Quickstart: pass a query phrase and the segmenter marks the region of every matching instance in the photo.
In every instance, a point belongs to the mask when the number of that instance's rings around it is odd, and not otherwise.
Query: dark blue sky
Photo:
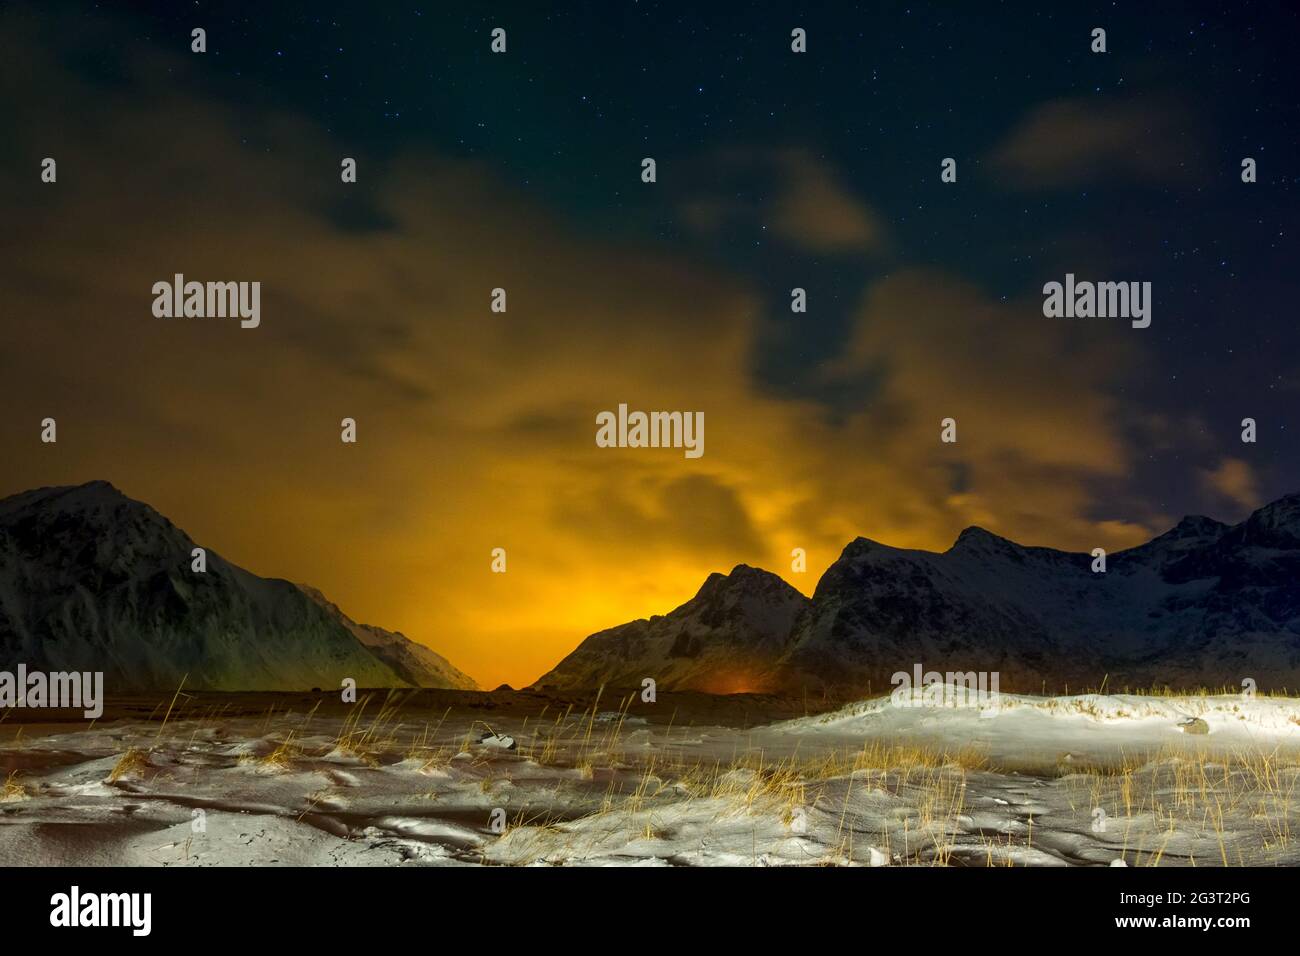
[[[850,316],[870,281],[901,267],[932,266],[975,282],[995,297],[1035,296],[1043,282],[1069,271],[1153,282],[1157,320],[1145,335],[1143,374],[1124,385],[1123,401],[1145,409],[1197,412],[1213,443],[1232,440],[1247,413],[1260,419],[1264,447],[1254,449],[1260,480],[1271,493],[1300,488],[1300,458],[1289,448],[1297,397],[1295,288],[1298,80],[1294,54],[1300,16],[1284,4],[1096,5],[1064,11],[1037,4],[710,4],[705,11],[667,3],[592,3],[545,14],[533,4],[476,4],[469,14],[445,4],[313,4],[306,10],[199,3],[143,5],[138,28],[151,39],[179,42],[196,23],[208,29],[212,64],[202,92],[229,102],[302,114],[375,159],[421,144],[482,161],[585,231],[619,241],[660,243],[749,276],[769,293],[771,323],[755,367],[768,389],[817,397],[829,407],[871,400],[871,385],[829,387],[807,373],[843,346]],[[872,207],[889,226],[889,250],[872,258],[804,248],[763,230],[765,206],[775,186],[770,171],[700,161],[723,150],[807,149],[836,170],[846,191]],[[1153,118],[1143,137],[1157,168],[1107,168],[1031,188],[989,159],[1034,109],[1063,99]],[[687,227],[665,193],[679,199],[701,189],[730,194],[744,211],[705,236]],[[1165,488],[1176,512],[1179,476],[1206,449],[1152,448],[1136,480],[1145,489]],[[658,159],[662,190],[642,190],[626,173],[645,154]],[[790,315],[787,290],[796,284],[816,290],[815,321]],[[959,159],[959,185],[940,184],[937,162],[946,155]],[[508,29],[508,56],[491,55],[486,34],[496,25]],[[789,56],[789,30],[796,25],[809,31],[809,54]],[[1243,155],[1259,160],[1259,183],[1245,187],[1238,178]],[[1106,55],[1088,51],[1093,26],[1108,30]],[[359,209],[341,209],[359,228],[383,226]]]
[[[237,108],[247,149],[273,149],[263,117],[276,111],[314,123],[368,164],[421,148],[486,163],[503,184],[534,199],[583,236],[678,256],[742,277],[765,296],[766,320],[752,366],[761,387],[776,396],[816,399],[832,421],[872,402],[887,368],[848,380],[818,373],[846,349],[855,316],[873,283],[900,270],[928,269],[974,284],[993,301],[1020,302],[1030,323],[1043,283],[1070,271],[1100,279],[1151,281],[1154,291],[1154,325],[1123,340],[1142,352],[1134,371],[1111,382],[1122,428],[1138,450],[1131,479],[1111,490],[1132,509],[1183,512],[1212,506],[1185,481],[1189,471],[1239,453],[1240,418],[1258,418],[1261,438],[1248,457],[1262,499],[1300,488],[1297,351],[1295,296],[1300,13],[1284,4],[1072,5],[1068,12],[1049,4],[754,4],[590,3],[545,13],[535,4],[473,4],[469,13],[448,4],[199,4],[66,5],[40,25],[68,66],[108,90],[132,82],[119,40],[184,50],[194,25],[208,30],[208,59],[167,79],[183,94]],[[870,248],[802,243],[772,226],[790,171],[774,158],[796,154],[834,179],[837,195],[870,210],[886,239]],[[377,212],[371,180],[330,202],[329,214],[345,229],[383,231],[393,225]],[[657,189],[642,189],[632,173],[647,154],[660,164]],[[723,213],[705,230],[686,214],[701,197]],[[814,305],[806,316],[789,312],[789,289],[807,287]],[[487,34],[496,25],[508,30],[508,55],[491,54]],[[958,159],[959,183],[940,183],[939,160]],[[807,29],[809,53],[790,54],[790,29]],[[1258,183],[1239,181],[1243,156],[1259,161]],[[1105,27],[1109,52],[1090,53],[1090,30]],[[1182,423],[1153,437],[1152,415]],[[123,28],[106,34],[96,26],[107,14]]]

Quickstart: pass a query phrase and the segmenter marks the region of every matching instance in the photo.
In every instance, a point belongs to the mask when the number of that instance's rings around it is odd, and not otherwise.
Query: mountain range
[[[110,691],[176,689],[184,678],[186,689],[297,690],[336,687],[349,676],[361,687],[412,686],[476,689],[477,685],[436,653],[402,635],[354,622],[315,589],[253,574],[206,550],[206,571],[192,571],[193,540],[153,508],[127,497],[106,481],[75,486],[41,488],[0,499],[0,668],[25,663],[30,670],[103,670]]]
[[[1054,690],[1100,686],[1239,686],[1249,677],[1260,689],[1300,687],[1300,495],[1289,495],[1231,525],[1195,515],[1141,546],[1109,554],[1104,572],[1093,570],[1094,555],[1021,545],[976,527],[967,528],[945,552],[899,549],[860,537],[848,544],[807,598],[775,574],[745,565],[710,575],[693,598],[671,612],[593,633],[532,686],[552,690],[639,687],[648,676],[662,689],[856,694],[886,692],[899,671],[997,672],[1001,690]],[[105,481],[33,490],[0,500],[0,668],[104,671],[107,686],[115,691],[176,688],[243,690],[335,689],[346,676],[361,685],[477,689],[475,682],[433,651],[395,632],[355,622],[315,588],[251,574],[208,549],[204,573],[190,569],[195,541],[148,505],[129,498]]]
[[[535,685],[559,689],[599,685],[636,688],[648,676],[662,689],[860,693],[889,691],[892,675],[921,665],[926,672],[998,672],[1001,690],[1053,690],[1101,686],[1240,686],[1248,677],[1260,688],[1300,687],[1300,495],[1290,495],[1261,508],[1234,526],[1196,515],[1141,546],[1107,555],[1105,571],[1093,571],[1094,555],[1021,545],[976,527],[967,528],[944,553],[895,548],[860,537],[850,543],[821,577],[810,600],[772,573],[740,564],[729,575],[711,574],[693,599],[670,612],[592,634]]]

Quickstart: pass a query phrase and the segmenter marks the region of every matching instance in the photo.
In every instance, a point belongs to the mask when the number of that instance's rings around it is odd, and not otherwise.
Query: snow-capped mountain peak
[[[861,537],[850,542],[818,582],[812,599],[783,598],[780,586],[764,584],[765,605],[734,601],[728,614],[714,611],[737,586],[732,576],[712,575],[695,599],[663,618],[629,624],[593,635],[538,683],[580,686],[650,676],[669,686],[709,687],[743,656],[747,673],[761,675],[764,689],[836,689],[850,694],[889,686],[890,675],[918,664],[941,671],[997,671],[1004,689],[1112,685],[1238,686],[1248,676],[1260,687],[1300,684],[1300,495],[1290,495],[1262,508],[1233,527],[1203,516],[1190,516],[1146,544],[1110,555],[1104,572],[1090,555],[1022,545],[978,527],[965,528],[945,553],[897,548]],[[692,668],[675,667],[669,647],[692,657]],[[759,570],[742,566],[741,580],[767,580]]]
[[[189,688],[257,690],[335,687],[347,676],[362,686],[401,686],[433,672],[395,666],[392,639],[378,653],[355,635],[346,616],[321,604],[287,581],[257,577],[206,548],[204,572],[192,569],[194,541],[153,508],[130,498],[105,480],[80,485],[34,489],[0,500],[0,667],[25,663],[32,669],[103,671],[109,692],[177,687],[183,678]]]

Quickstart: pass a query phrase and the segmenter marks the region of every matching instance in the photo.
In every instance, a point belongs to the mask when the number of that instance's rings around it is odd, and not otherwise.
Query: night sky
[[[1138,544],[1192,512],[1238,521],[1254,507],[1300,488],[1300,375],[1295,304],[1300,138],[1300,10],[1280,3],[1075,5],[985,4],[680,4],[604,2],[541,13],[541,4],[331,5],[144,4],[10,4],[0,12],[5,147],[0,163],[5,304],[0,324],[0,493],[106,477],[243,567],[317,585],[353,616],[426,641],[486,685],[532,680],[589,632],[676,606],[710,573],[742,561],[776,570],[805,592],[853,535],[941,551],[970,523],[1027,543],[1082,550]],[[263,327],[151,316],[149,286],[179,271],[198,279],[260,279]],[[594,414],[618,405],[706,412],[706,455],[593,448]],[[1070,271],[1082,279],[1152,282],[1152,323],[1043,317],[1041,287]],[[340,446],[338,421],[357,417],[359,444]],[[809,550],[808,574],[788,574],[791,547]],[[58,417],[58,445],[40,444],[38,421]],[[511,571],[492,576],[488,551],[506,547]],[[488,312],[489,289],[510,291],[506,315]],[[938,442],[944,416],[958,419],[958,444]],[[358,183],[339,182],[343,156],[358,158]],[[58,158],[58,183],[39,181],[44,156]],[[808,313],[790,312],[791,288],[807,289]],[[1240,442],[1242,418],[1258,420],[1258,443]],[[1106,28],[1108,53],[1090,53],[1092,28]],[[808,53],[790,52],[792,28],[807,30]],[[192,28],[207,30],[208,52],[190,53]],[[489,51],[492,28],[507,30],[507,53]],[[939,181],[944,157],[957,159],[957,183]],[[1242,158],[1257,159],[1258,182],[1241,182]],[[645,156],[656,158],[658,182],[640,182]]]

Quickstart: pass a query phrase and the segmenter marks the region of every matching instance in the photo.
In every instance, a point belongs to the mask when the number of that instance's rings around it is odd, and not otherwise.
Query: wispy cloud
[[[700,181],[719,183],[716,189],[695,193],[680,203],[681,214],[689,226],[709,235],[736,223],[814,253],[844,253],[879,252],[886,247],[889,235],[884,221],[867,203],[853,193],[828,161],[803,148],[725,149],[699,161]]]
[[[1262,502],[1254,472],[1249,463],[1241,459],[1226,457],[1212,468],[1203,470],[1201,474],[1203,483],[1210,492],[1243,510],[1252,510],[1259,507]]]
[[[1097,97],[1053,100],[1034,108],[994,151],[991,160],[1011,186],[1036,188],[1130,181],[1178,183],[1200,174],[1203,162],[1200,143],[1189,113],[1172,97],[1119,98]]]

